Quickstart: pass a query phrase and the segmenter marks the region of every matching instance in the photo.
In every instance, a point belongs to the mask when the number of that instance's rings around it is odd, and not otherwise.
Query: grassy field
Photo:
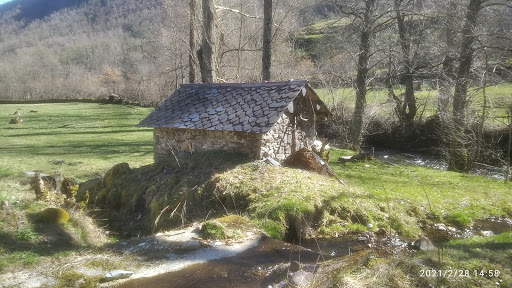
[[[134,127],[153,109],[129,106],[89,103],[66,103],[64,104],[12,104],[0,105],[0,165],[0,176],[18,176],[27,171],[40,171],[49,174],[60,171],[67,175],[82,179],[95,175],[103,173],[116,163],[128,162],[132,167],[152,163],[152,129]],[[8,124],[16,111],[20,111],[23,123],[18,125]]]
[[[488,100],[488,109],[487,114],[488,124],[493,125],[505,125],[502,121],[508,124],[508,120],[499,118],[507,116],[507,112],[508,108],[512,102],[512,83],[507,83],[486,87],[486,93]],[[368,91],[367,97],[368,109],[370,114],[390,114],[395,105],[395,102],[388,102],[388,93],[386,88],[373,88]],[[341,101],[346,107],[353,108],[355,101],[355,90],[352,88],[340,88],[338,89],[315,89],[321,99],[328,105],[332,105]],[[420,91],[415,91],[418,109],[417,119],[434,115],[436,113],[437,99],[437,90],[432,90],[426,87]],[[483,101],[482,89],[473,88],[468,91],[468,98],[469,104],[468,117],[478,117],[481,112],[481,108]],[[395,87],[395,94],[398,95],[406,90],[404,87]]]

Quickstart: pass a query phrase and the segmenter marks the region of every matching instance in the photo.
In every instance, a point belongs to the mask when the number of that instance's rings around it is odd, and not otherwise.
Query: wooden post
[[[507,152],[506,164],[505,179],[505,184],[509,180],[510,174],[511,151],[512,141],[512,104],[509,109],[508,115],[509,117],[509,134]]]

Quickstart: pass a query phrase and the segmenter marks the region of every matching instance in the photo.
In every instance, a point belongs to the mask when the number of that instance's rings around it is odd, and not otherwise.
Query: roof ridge
[[[223,83],[183,83],[180,85],[181,87],[200,86],[225,86],[246,87],[270,86],[277,85],[293,84],[297,84],[301,83],[303,85],[309,82],[306,80],[298,80],[290,79],[292,80],[284,81],[279,81],[271,82],[273,81],[259,82],[245,82]]]

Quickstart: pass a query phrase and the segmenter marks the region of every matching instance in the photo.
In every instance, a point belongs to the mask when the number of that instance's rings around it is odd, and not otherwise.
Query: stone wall
[[[175,153],[182,152],[196,152],[208,150],[224,150],[243,153],[255,159],[260,159],[261,134],[253,133],[229,131],[209,130],[186,129],[176,128],[154,128],[154,159],[156,163],[160,158],[172,155],[171,148]]]
[[[311,147],[316,137],[315,126],[314,122],[316,121],[311,102],[307,96],[300,94],[293,102],[293,106],[287,109],[272,128],[268,132],[264,134],[261,144],[261,157],[270,157],[282,161],[292,153],[304,147]]]

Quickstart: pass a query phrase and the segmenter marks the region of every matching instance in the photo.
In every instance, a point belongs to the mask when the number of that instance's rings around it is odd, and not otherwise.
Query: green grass
[[[23,173],[29,171],[40,171],[46,174],[61,172],[67,177],[75,177],[80,180],[86,180],[91,177],[101,175],[118,162],[127,162],[133,167],[149,164],[153,162],[152,143],[152,130],[134,126],[153,109],[133,106],[111,105],[92,103],[52,103],[50,104],[0,104],[0,170],[0,200],[7,200],[16,215],[26,215],[36,213],[48,207],[48,203],[35,201],[35,196],[30,186],[30,178]],[[69,251],[44,243],[39,226],[28,225],[18,230],[18,220],[11,214],[0,214],[0,270],[21,266],[29,266],[46,257]],[[16,125],[8,124],[16,111],[20,111],[24,123]],[[63,235],[73,230],[79,236],[82,231],[77,227],[62,227]],[[35,109],[39,112],[29,112]]]
[[[504,125],[499,121],[504,121],[508,124],[508,120],[499,117],[507,116],[507,110],[512,100],[512,83],[507,83],[498,85],[487,87],[486,92],[488,99],[488,105],[493,108],[488,110],[488,124],[495,125]],[[391,115],[395,106],[394,102],[386,103],[388,99],[388,93],[386,88],[373,88],[368,91],[367,96],[368,110],[379,115]],[[346,107],[353,108],[355,103],[355,89],[348,87],[335,89],[315,89],[320,98],[328,105],[332,105],[341,101]],[[417,118],[422,117],[424,118],[435,114],[437,103],[437,90],[432,90],[425,87],[420,91],[415,91],[415,95],[417,100],[418,111]],[[468,117],[478,117],[481,112],[481,108],[483,101],[482,90],[474,88],[468,91],[468,98],[470,105],[468,111]],[[395,94],[398,95],[406,90],[404,87],[394,87]]]
[[[470,277],[441,277],[438,284],[447,287],[512,287],[512,232],[508,232],[499,235],[487,237],[475,237],[458,240],[452,240],[446,244],[442,253],[442,258],[438,256],[438,251],[430,251],[419,253],[414,257],[429,266],[421,268],[440,270],[461,270],[469,272]]]
[[[90,103],[53,103],[51,104],[8,104],[0,105],[0,144],[0,179],[8,176],[19,175],[26,171],[34,171],[39,170],[48,175],[60,170],[67,176],[74,176],[82,179],[98,173],[102,173],[115,164],[121,162],[129,162],[132,167],[152,163],[152,130],[134,126],[153,109],[133,106],[114,105]],[[8,124],[15,111],[24,112],[19,116],[24,122],[18,125]],[[37,113],[31,113],[30,110],[37,110]]]
[[[400,215],[400,219],[407,216],[415,218],[430,218],[436,221],[444,221],[456,226],[468,227],[474,220],[491,216],[512,216],[512,190],[510,185],[494,179],[452,172],[419,167],[406,167],[375,161],[342,164],[336,161],[343,154],[347,154],[346,150],[334,149],[331,152],[331,167],[335,173],[350,185],[363,190],[369,196],[364,201],[386,213],[391,217],[395,214]]]

